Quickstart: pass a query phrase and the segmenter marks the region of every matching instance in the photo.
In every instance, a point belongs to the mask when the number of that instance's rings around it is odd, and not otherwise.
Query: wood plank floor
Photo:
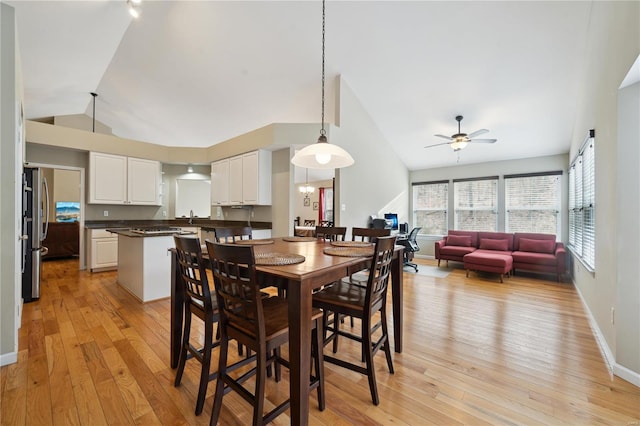
[[[561,284],[538,277],[513,277],[500,284],[492,274],[467,277],[462,269],[453,269],[449,276],[441,279],[405,271],[405,351],[394,355],[395,375],[388,374],[382,352],[375,357],[381,404],[372,406],[365,376],[326,364],[327,410],[319,413],[314,392],[310,400],[311,425],[393,425],[578,424],[638,425],[640,421],[640,389],[610,374],[596,343],[578,295],[571,284]],[[209,424],[214,385],[210,385],[203,415],[194,416],[199,364],[189,362],[181,387],[173,387],[174,372],[169,366],[169,300],[141,304],[116,284],[116,272],[90,273],[77,270],[77,260],[45,262],[41,300],[25,305],[20,333],[18,363],[1,368],[1,425],[48,425]],[[250,423],[249,406],[233,392],[225,397],[220,424],[245,425]],[[279,383],[268,380],[268,405],[272,407],[288,396],[288,375]],[[342,339],[340,354],[355,359],[360,357],[358,347]],[[418,260],[424,272],[436,263],[429,260]],[[276,420],[275,424],[289,424],[287,412]]]

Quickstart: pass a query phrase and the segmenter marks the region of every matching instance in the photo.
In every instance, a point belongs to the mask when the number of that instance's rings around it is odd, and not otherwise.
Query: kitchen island
[[[154,230],[134,230],[112,229],[108,231],[118,235],[118,258],[117,283],[142,302],[146,302],[169,297],[171,293],[171,254],[168,250],[175,247],[173,235],[177,233],[184,234],[194,234],[190,232],[184,232],[178,228]]]

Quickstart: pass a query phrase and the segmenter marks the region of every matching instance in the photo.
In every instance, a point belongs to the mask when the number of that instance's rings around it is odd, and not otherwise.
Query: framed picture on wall
[[[313,202],[313,210],[318,210],[319,204],[318,202]]]
[[[310,206],[310,198],[306,197],[305,197],[303,202],[306,207]]]

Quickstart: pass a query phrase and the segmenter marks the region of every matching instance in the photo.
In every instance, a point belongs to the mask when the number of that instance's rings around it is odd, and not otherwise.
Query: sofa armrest
[[[566,270],[566,252],[563,242],[557,242],[555,252],[556,261],[556,265],[558,273],[564,273]]]
[[[439,259],[440,257],[440,248],[444,246],[446,242],[446,238],[443,237],[441,240],[435,241],[435,248],[434,255],[436,259]]]

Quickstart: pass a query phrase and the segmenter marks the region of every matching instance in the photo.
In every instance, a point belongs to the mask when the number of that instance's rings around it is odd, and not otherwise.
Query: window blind
[[[420,234],[437,235],[446,235],[448,228],[448,217],[447,213],[448,207],[448,181],[440,181],[438,182],[429,182],[414,184],[412,185],[413,201],[413,220],[414,226],[422,228]]]
[[[495,177],[469,180],[454,180],[454,203],[455,207],[454,218],[454,228],[458,230],[483,231],[497,231],[497,188],[498,178]]]
[[[545,233],[559,235],[560,183],[561,171],[551,173],[524,175],[517,175],[505,176],[505,182],[506,232],[524,232]]]

